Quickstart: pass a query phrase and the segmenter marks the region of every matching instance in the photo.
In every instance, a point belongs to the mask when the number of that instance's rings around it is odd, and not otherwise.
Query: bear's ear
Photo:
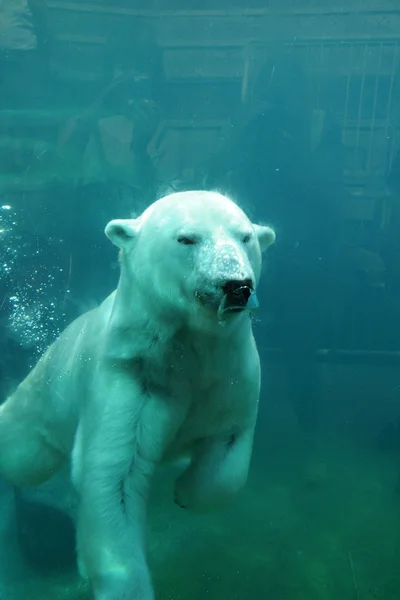
[[[258,239],[260,246],[261,251],[264,251],[271,245],[275,242],[275,233],[270,227],[266,226],[259,225],[253,224],[253,227]]]
[[[139,229],[139,219],[117,219],[109,222],[105,229],[105,233],[110,240],[118,247],[125,250],[137,236]]]

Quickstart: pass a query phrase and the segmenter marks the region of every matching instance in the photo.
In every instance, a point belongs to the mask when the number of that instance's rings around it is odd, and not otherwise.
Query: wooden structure
[[[284,45],[303,60],[314,80],[314,108],[324,110],[328,104],[340,118],[346,150],[346,177],[353,200],[346,208],[346,218],[372,219],[379,201],[383,220],[387,212],[385,181],[398,145],[398,130],[400,122],[400,94],[396,89],[395,78],[400,56],[400,6],[396,0],[267,0],[234,0],[226,10],[222,1],[174,0],[48,0],[49,27],[54,39],[51,54],[51,70],[66,103],[46,115],[46,120],[59,119],[59,108],[73,111],[86,104],[93,98],[100,83],[106,43],[110,38],[118,38],[120,31],[149,23],[161,53],[165,76],[164,101],[164,144],[169,158],[163,168],[166,180],[194,167],[216,149],[221,129],[239,102],[242,83],[246,67],[253,73],[269,48]],[[21,121],[21,115],[15,114],[16,121]]]
[[[304,62],[315,77],[315,108],[324,108],[328,95],[334,90],[335,102],[334,109],[341,119],[347,154],[346,177],[353,190],[354,206],[348,208],[349,216],[355,211],[363,218],[370,218],[373,208],[369,200],[385,194],[384,181],[397,146],[400,95],[395,95],[395,76],[399,60],[400,36],[400,7],[395,0],[331,0],[323,2],[315,0],[253,0],[231,3],[229,10],[222,8],[222,2],[213,2],[213,9],[196,10],[196,4],[205,7],[207,3],[161,1],[155,2],[89,1],[85,2],[49,0],[50,22],[58,43],[51,64],[63,83],[81,81],[83,86],[100,78],[102,48],[109,35],[118,36],[118,30],[130,21],[151,23],[161,50],[166,79],[165,108],[165,126],[168,130],[168,143],[173,144],[176,172],[189,168],[204,158],[217,141],[219,131],[238,99],[247,56],[256,64],[261,52],[270,46],[285,44],[295,53],[304,57]],[[360,194],[366,201],[360,205]]]

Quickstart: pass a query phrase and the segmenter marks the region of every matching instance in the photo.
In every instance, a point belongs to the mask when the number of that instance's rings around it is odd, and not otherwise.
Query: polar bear
[[[250,311],[257,305],[255,293],[261,270],[261,254],[276,238],[272,228],[253,224],[235,202],[215,192],[191,191],[171,194],[150,205],[137,219],[111,220],[104,232],[120,250],[120,279],[116,290],[98,307],[78,318],[61,334],[10,398],[0,408],[0,474],[17,486],[37,485],[47,480],[71,457],[73,481],[79,496],[77,532],[78,561],[81,574],[88,578],[96,600],[154,600],[154,593],[147,565],[145,548],[146,504],[153,473],[160,462],[186,454],[191,461],[175,483],[175,500],[182,508],[205,509],[219,505],[242,487],[247,479],[260,390],[260,364],[251,326]]]

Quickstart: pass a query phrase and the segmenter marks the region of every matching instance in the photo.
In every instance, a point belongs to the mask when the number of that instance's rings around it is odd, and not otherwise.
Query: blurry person
[[[30,107],[42,98],[44,78],[48,68],[48,49],[51,36],[49,32],[47,6],[45,0],[3,0],[0,4],[0,101],[1,105],[13,108],[24,107],[29,103]],[[29,88],[29,95],[25,92]]]
[[[154,199],[156,185],[153,159],[149,151],[149,145],[157,130],[161,117],[160,94],[163,78],[160,51],[152,31],[144,22],[121,23],[116,36],[114,28],[105,46],[103,69],[102,91],[92,104],[79,115],[69,120],[60,131],[57,152],[61,159],[67,154],[79,157],[76,163],[76,174],[77,194],[90,204],[92,197],[98,206],[104,199],[104,204],[115,207],[115,202],[130,204],[137,198],[147,203]]]
[[[71,284],[78,297],[87,293],[87,289],[106,290],[109,284],[104,278],[99,282],[98,275],[90,266],[98,260],[99,252],[104,257],[104,261],[114,262],[113,252],[105,237],[99,236],[104,226],[117,212],[127,215],[154,200],[157,188],[154,157],[152,153],[151,143],[159,127],[162,114],[161,95],[162,78],[159,74],[159,49],[151,30],[142,22],[127,20],[127,24],[121,22],[121,28],[113,27],[104,49],[103,73],[98,93],[89,105],[60,125],[55,153],[49,157],[47,169],[56,180],[57,190],[52,189],[52,197],[56,195],[58,203],[50,202],[46,215],[53,211],[54,219],[59,219],[61,205],[65,207],[62,231],[63,239],[70,252],[71,274]],[[113,281],[114,275],[110,268],[109,275]],[[147,34],[141,33],[142,25]],[[80,220],[75,218],[79,210]],[[75,240],[80,240],[78,249]]]
[[[2,52],[23,51],[28,51],[36,48],[36,36],[33,30],[33,21],[31,12],[27,0],[3,0],[0,6],[0,12],[1,16],[0,25],[0,43]]]

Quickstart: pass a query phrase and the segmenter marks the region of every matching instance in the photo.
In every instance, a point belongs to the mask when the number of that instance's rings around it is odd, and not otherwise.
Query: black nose
[[[249,278],[244,280],[231,280],[224,283],[222,287],[224,294],[233,294],[242,293],[245,289],[248,293],[248,297],[253,286],[252,282]]]

